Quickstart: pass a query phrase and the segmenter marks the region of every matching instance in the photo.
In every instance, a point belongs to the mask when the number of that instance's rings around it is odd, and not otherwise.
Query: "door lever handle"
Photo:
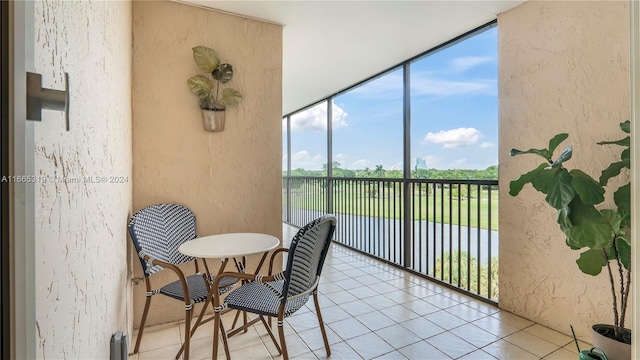
[[[61,111],[65,113],[66,130],[70,131],[69,114],[69,81],[68,73],[65,73],[65,90],[59,90],[42,88],[42,74],[27,72],[27,119],[34,121],[42,121],[41,109],[47,109]]]

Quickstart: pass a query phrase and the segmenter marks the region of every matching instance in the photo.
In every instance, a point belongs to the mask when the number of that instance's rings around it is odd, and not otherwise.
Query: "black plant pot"
[[[631,330],[625,328],[620,330],[620,339],[616,339],[615,334],[615,329],[613,325],[601,324],[596,324],[592,326],[593,346],[597,346],[603,350],[609,360],[631,360]]]

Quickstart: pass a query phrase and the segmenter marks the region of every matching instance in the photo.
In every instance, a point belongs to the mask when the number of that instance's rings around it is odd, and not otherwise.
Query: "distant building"
[[[417,157],[416,160],[415,169],[428,169],[425,159],[421,157]]]

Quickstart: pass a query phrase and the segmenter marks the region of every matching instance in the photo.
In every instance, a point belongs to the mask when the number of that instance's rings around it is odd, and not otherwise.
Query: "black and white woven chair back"
[[[129,222],[128,229],[140,258],[146,276],[163,269],[162,267],[148,263],[142,258],[146,255],[152,259],[156,259],[176,265],[196,259],[182,254],[177,249],[182,243],[196,238],[195,225],[195,216],[191,210],[185,206],[174,204],[158,204],[149,206],[137,212]]]
[[[289,250],[287,265],[285,272],[286,280],[283,289],[284,301],[291,297],[307,292],[314,286],[319,278],[326,255],[333,236],[337,221],[336,217],[332,215],[326,215],[314,220],[299,230],[292,240]]]

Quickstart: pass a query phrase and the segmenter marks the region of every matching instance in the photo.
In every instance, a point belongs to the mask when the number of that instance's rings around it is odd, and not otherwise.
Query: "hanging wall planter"
[[[226,84],[232,79],[234,74],[232,65],[227,63],[221,64],[218,55],[213,49],[202,46],[192,47],[194,60],[199,68],[204,72],[211,75],[215,83],[207,77],[202,75],[197,75],[186,80],[191,91],[198,96],[199,101],[199,105],[202,110],[202,114],[205,130],[216,132],[223,131],[227,106],[237,106],[242,97],[240,92],[231,88],[225,88],[220,91],[220,84]]]
[[[225,123],[226,109],[216,110],[211,110],[201,109],[204,126],[204,130],[212,132],[219,132],[224,130]]]

